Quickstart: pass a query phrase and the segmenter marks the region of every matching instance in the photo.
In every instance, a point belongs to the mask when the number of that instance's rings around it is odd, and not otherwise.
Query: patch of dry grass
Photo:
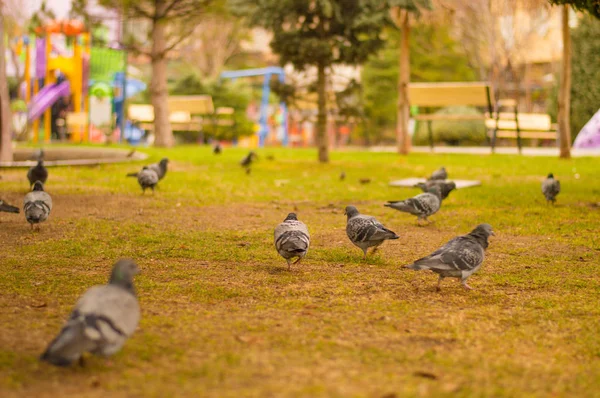
[[[277,396],[389,397],[394,396],[594,396],[600,385],[600,330],[599,225],[600,182],[597,178],[598,159],[579,159],[565,162],[554,159],[496,156],[413,155],[403,159],[390,154],[335,153],[331,165],[316,165],[314,151],[261,149],[260,160],[249,177],[238,166],[243,150],[226,150],[222,157],[214,157],[208,148],[184,147],[164,152],[149,150],[155,160],[166,153],[174,165],[154,196],[141,196],[135,180],[123,176],[133,165],[51,169],[47,189],[54,198],[54,211],[39,233],[32,234],[22,215],[0,214],[0,396],[212,396],[216,397]],[[113,359],[91,358],[85,368],[56,369],[36,359],[60,327],[78,296],[93,284],[104,283],[113,261],[122,256],[134,257],[144,272],[136,279],[143,315],[139,330]],[[482,222],[492,223],[496,231],[483,267],[469,282],[477,290],[464,292],[455,280],[445,280],[441,294],[434,291],[436,275],[399,268]],[[415,218],[382,207],[383,200],[412,196],[418,191],[387,187],[390,179],[426,174],[444,164],[453,178],[480,178],[485,185],[452,193],[430,226],[418,227]],[[365,260],[345,235],[344,205],[352,203],[365,213],[376,216],[402,238],[384,244],[378,254]],[[307,258],[290,272],[273,247],[272,230],[291,211],[296,211],[312,232],[312,245]],[[27,188],[24,170],[0,170],[1,198],[19,205]],[[556,208],[546,207],[538,184],[550,170],[560,179],[563,187]],[[342,168],[348,176],[344,183],[337,179]],[[358,184],[362,177],[372,178],[372,184]]]

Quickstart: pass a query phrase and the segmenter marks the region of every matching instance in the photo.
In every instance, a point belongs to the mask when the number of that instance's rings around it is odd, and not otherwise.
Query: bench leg
[[[434,144],[432,126],[432,121],[428,121],[427,124],[428,128],[429,140],[431,150],[433,153],[434,148]]]

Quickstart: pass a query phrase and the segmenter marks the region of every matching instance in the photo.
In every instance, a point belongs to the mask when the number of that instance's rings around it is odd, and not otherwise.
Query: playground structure
[[[277,76],[281,83],[285,83],[285,73],[282,67],[266,67],[268,68],[250,69],[223,72],[220,76],[224,79],[230,79],[234,81],[239,78],[259,76],[264,76],[262,87],[262,93],[260,105],[258,122],[259,126],[257,133],[258,139],[258,146],[262,148],[265,144],[269,133],[268,117],[270,90],[270,83],[273,75]],[[284,102],[280,103],[281,114],[282,138],[281,142],[283,146],[287,146],[289,137],[288,134],[288,114],[287,107]]]
[[[38,28],[32,37],[25,36],[20,39],[17,45],[18,52],[22,54],[24,65],[24,100],[28,104],[27,121],[33,132],[32,142],[37,143],[40,139],[40,119],[43,119],[43,142],[51,141],[52,125],[51,107],[62,98],[69,98],[71,106],[65,117],[65,127],[72,142],[101,142],[110,135],[117,135],[122,138],[119,127],[124,115],[124,99],[147,89],[143,82],[133,79],[126,79],[125,66],[125,51],[117,49],[92,47],[90,35],[80,21],[69,20],[67,21],[50,21]],[[70,41],[69,50],[62,50],[55,44],[59,41],[57,35],[63,35],[63,42]]]

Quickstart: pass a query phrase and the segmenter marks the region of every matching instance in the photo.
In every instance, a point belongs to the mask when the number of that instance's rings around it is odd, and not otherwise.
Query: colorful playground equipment
[[[89,34],[85,32],[83,24],[75,20],[67,21],[51,21],[37,29],[33,42],[35,46],[35,66],[32,75],[31,70],[31,43],[28,36],[23,39],[23,45],[25,53],[25,69],[24,73],[25,87],[25,99],[28,104],[28,122],[33,125],[33,142],[37,142],[39,138],[39,121],[43,114],[44,126],[44,141],[49,142],[51,137],[51,106],[64,96],[72,98],[73,110],[74,114],[87,114],[89,107],[87,84],[89,72],[90,48]],[[61,52],[53,46],[53,35],[61,34],[73,40],[72,53],[68,55]],[[87,140],[87,123],[72,131],[71,140],[78,142]]]

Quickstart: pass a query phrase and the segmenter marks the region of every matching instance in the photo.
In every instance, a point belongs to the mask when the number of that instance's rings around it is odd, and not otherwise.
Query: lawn
[[[415,154],[405,158],[386,153],[334,152],[330,165],[317,164],[314,150],[262,149],[250,176],[237,164],[247,151],[229,148],[216,157],[208,147],[187,147],[166,150],[148,149],[152,162],[166,156],[171,159],[170,169],[156,193],[143,196],[135,180],[124,176],[143,164],[51,168],[47,188],[54,201],[53,213],[39,232],[32,233],[23,215],[0,214],[0,397],[202,396],[217,397],[272,397],[535,396],[597,396],[600,386],[600,159],[582,158],[566,161],[542,157],[442,155]],[[143,272],[135,279],[143,314],[140,326],[121,352],[109,359],[90,357],[85,367],[57,368],[38,361],[38,356],[61,327],[78,296],[94,284],[106,283],[111,265],[120,257],[134,257]],[[434,291],[437,275],[400,268],[485,221],[495,229],[483,268],[468,281],[475,290],[466,292],[454,278],[445,280],[441,292]],[[427,226],[418,226],[415,217],[383,207],[384,201],[417,195],[418,190],[388,187],[389,180],[429,174],[443,164],[453,179],[481,179],[483,186],[453,192]],[[385,243],[374,256],[363,261],[362,252],[346,239],[344,208],[348,203],[377,218],[401,237]],[[290,271],[273,246],[273,228],[294,210],[311,231],[312,245],[306,259]],[[1,169],[0,198],[20,206],[27,188],[26,171]],[[547,206],[539,188],[542,178],[551,171],[563,184],[556,207]],[[359,184],[360,178],[371,178],[370,184]],[[347,180],[338,180],[343,169]]]

